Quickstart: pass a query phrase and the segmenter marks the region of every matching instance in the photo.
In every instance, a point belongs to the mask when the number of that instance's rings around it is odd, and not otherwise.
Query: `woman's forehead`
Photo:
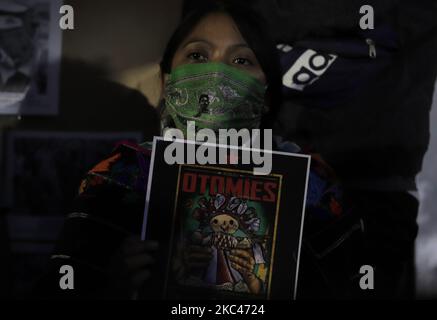
[[[224,13],[213,13],[206,16],[202,19],[199,22],[188,35],[186,39],[182,42],[182,47],[186,46],[192,43],[199,42],[214,47],[236,47],[240,46],[247,47],[247,44],[234,21],[230,16]]]

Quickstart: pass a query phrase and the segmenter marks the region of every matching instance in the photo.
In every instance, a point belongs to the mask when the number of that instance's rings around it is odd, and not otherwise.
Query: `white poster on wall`
[[[0,0],[0,115],[55,115],[58,111],[59,85],[59,72],[60,66],[62,34],[59,24],[59,10],[62,5],[63,0]]]

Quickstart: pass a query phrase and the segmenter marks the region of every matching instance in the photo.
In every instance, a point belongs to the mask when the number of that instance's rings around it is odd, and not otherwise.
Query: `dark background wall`
[[[71,0],[64,3],[72,5],[75,11],[75,30],[63,31],[60,100],[60,117],[23,117],[24,124],[19,124],[14,117],[0,117],[0,125],[3,129],[7,125],[30,127],[39,127],[72,130],[84,128],[88,112],[93,112],[96,106],[95,96],[101,97],[102,92],[92,90],[102,89],[94,86],[97,80],[106,80],[124,71],[157,62],[170,34],[178,22],[181,8],[181,0],[144,1],[138,0],[123,1],[115,0],[95,0],[91,1],[81,0]],[[98,109],[101,120],[92,124],[94,130],[106,129],[109,123],[113,123],[117,127],[121,125],[119,119],[112,113],[110,108],[123,108],[125,112],[138,112],[138,110],[125,110],[131,108],[127,105],[111,106],[105,104],[105,108]],[[75,99],[73,107],[70,99]],[[141,128],[147,130],[148,125]],[[83,90],[87,90],[85,95]]]
[[[3,133],[9,129],[32,130],[86,131],[141,131],[147,140],[157,131],[155,112],[140,95],[110,81],[116,74],[157,62],[170,34],[178,22],[182,4],[180,0],[145,1],[137,0],[124,1],[114,0],[71,0],[64,3],[72,5],[75,11],[75,30],[63,31],[60,88],[59,114],[55,116],[23,116],[20,121],[16,116],[0,116],[0,134],[4,137]]]
[[[35,146],[34,158],[27,160],[29,171],[24,187],[31,193],[44,193],[55,202],[56,194],[47,191],[52,186],[49,177],[45,183],[40,176],[45,174],[43,168],[49,166],[65,167],[62,161],[76,162],[73,157],[79,157],[83,163],[76,169],[85,173],[97,160],[77,152],[77,146],[91,146],[94,141],[101,157],[111,151],[113,143],[94,140],[86,142],[87,135],[112,133],[117,141],[117,136],[127,132],[137,132],[142,135],[141,140],[150,140],[159,130],[158,119],[154,108],[142,94],[112,80],[122,73],[154,64],[159,61],[161,53],[181,14],[182,0],[145,1],[141,0],[71,0],[63,3],[72,5],[75,11],[75,30],[63,31],[58,114],[54,116],[0,116],[0,259],[0,296],[22,296],[47,257],[65,212],[60,208],[44,206],[34,207],[35,202],[40,202],[41,197],[33,200],[28,197],[26,201],[33,202],[27,209],[12,207],[7,195],[11,193],[11,186],[7,171],[10,164],[8,142],[11,136],[18,131],[77,133],[84,136],[83,140],[66,141],[64,146],[51,142]],[[72,170],[68,177],[58,178],[63,186],[70,185],[63,196],[73,198],[82,177],[79,173]],[[40,154],[51,148],[59,148],[42,159]],[[30,211],[25,214],[16,213]]]

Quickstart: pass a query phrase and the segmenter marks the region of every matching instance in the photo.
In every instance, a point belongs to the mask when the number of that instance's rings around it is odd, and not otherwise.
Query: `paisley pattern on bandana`
[[[188,64],[175,68],[170,75],[166,84],[165,97],[166,109],[178,129],[186,130],[187,121],[195,121],[197,129],[208,128],[213,130],[233,128],[237,129],[244,128],[250,129],[259,127],[261,118],[267,111],[264,99],[266,89],[260,81],[247,73],[222,63],[204,63],[200,64]]]

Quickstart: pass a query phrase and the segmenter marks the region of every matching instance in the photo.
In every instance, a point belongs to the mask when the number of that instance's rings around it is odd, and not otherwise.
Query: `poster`
[[[160,266],[167,266],[154,281],[155,295],[170,299],[294,299],[296,293],[300,246],[304,216],[304,208],[309,160],[309,156],[271,151],[273,164],[271,172],[265,175],[255,175],[251,164],[166,164],[164,153],[170,142],[155,137],[144,218],[143,239],[160,241]]]
[[[62,32],[59,26],[59,9],[62,4],[62,0],[8,0],[0,2],[0,115],[56,115],[58,111],[59,83]]]

